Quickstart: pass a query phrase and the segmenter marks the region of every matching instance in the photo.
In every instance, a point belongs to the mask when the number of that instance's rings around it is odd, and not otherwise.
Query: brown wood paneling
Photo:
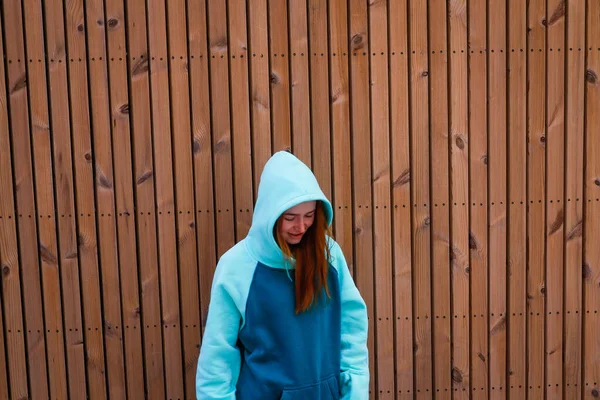
[[[373,272],[374,290],[376,294],[375,309],[375,332],[377,369],[376,388],[378,398],[391,399],[395,397],[394,357],[393,314],[392,259],[391,177],[389,102],[389,78],[388,61],[389,53],[387,7],[386,2],[378,2],[370,5],[368,14],[369,32],[371,43],[369,51],[371,89],[370,93],[371,125],[373,216],[373,241],[374,265]]]
[[[408,39],[410,82],[410,122],[411,184],[412,229],[413,273],[413,327],[415,386],[418,398],[431,398],[433,394],[433,344],[431,316],[432,312],[431,289],[431,216],[430,208],[431,200],[430,181],[431,177],[430,156],[429,81],[429,72],[427,6],[424,2],[409,2]]]
[[[584,330],[582,342],[583,346],[583,399],[593,399],[598,397],[600,390],[600,360],[597,355],[600,354],[600,341],[597,334],[597,328],[600,324],[600,298],[598,282],[600,274],[600,248],[597,244],[600,240],[600,139],[597,128],[600,123],[600,43],[600,6],[597,2],[587,1],[586,41],[588,50],[586,58],[585,138],[584,143],[585,158],[584,169],[584,197],[580,199],[584,202],[584,240],[583,273],[584,312],[583,317]]]
[[[450,89],[448,83],[450,62],[454,60],[448,56],[448,21],[443,17],[452,11],[446,8],[446,1],[437,0],[429,6],[429,18],[441,22],[436,24],[428,24],[429,44],[429,114],[430,158],[430,172],[431,202],[421,202],[416,206],[429,208],[431,216],[431,280],[432,324],[433,390],[441,399],[451,399],[453,387],[452,379],[452,355],[451,342],[453,335],[450,327],[465,322],[462,313],[459,320],[452,317],[451,278],[456,272],[457,265],[450,264],[461,260],[451,259],[452,238],[451,234],[450,209],[454,212],[466,206],[457,203],[457,207],[451,208],[450,193],[449,125],[450,121],[449,95]],[[465,379],[457,377],[462,374],[459,368],[456,372],[457,376],[456,381]],[[456,346],[460,349],[460,343],[454,342]],[[456,84],[461,83],[455,76]],[[457,396],[465,394],[460,391]],[[414,134],[419,133],[413,129]]]
[[[289,2],[289,38],[291,94],[292,152],[309,167],[312,167],[311,140],[311,101],[310,97],[311,81],[309,75],[309,62],[311,58],[308,34],[309,30],[307,10],[309,6],[307,0],[294,0]]]
[[[564,328],[564,379],[563,394],[565,398],[582,399],[582,374],[582,281],[583,277],[579,268],[583,263],[583,226],[584,222],[583,203],[575,199],[583,199],[585,153],[584,148],[585,100],[585,57],[586,53],[585,24],[580,22],[585,20],[585,1],[569,2],[567,8],[567,29],[565,50],[567,59],[566,68],[566,89],[565,122],[566,126],[565,173],[565,223],[564,236],[565,244],[564,307],[562,312]]]
[[[351,136],[353,164],[354,226],[354,264],[355,270],[354,279],[367,305],[369,322],[369,367],[376,375],[375,356],[375,334],[374,272],[372,267],[373,261],[373,227],[371,185],[372,179],[371,156],[369,69],[369,54],[368,15],[366,2],[352,0],[349,4],[348,12],[349,20],[349,31],[351,47],[350,72],[351,98]],[[370,379],[370,392],[376,394],[376,379]],[[360,186],[364,190],[357,190]]]
[[[488,155],[489,177],[489,229],[489,267],[490,275],[489,298],[489,334],[490,346],[489,351],[491,399],[505,398],[507,390],[506,385],[507,313],[507,255],[507,135],[506,84],[507,80],[506,65],[506,1],[490,1],[488,5],[488,93],[489,103],[488,122],[489,146]]]
[[[75,208],[72,215],[76,216],[77,228],[77,247],[79,259],[81,290],[81,301],[83,309],[83,336],[85,343],[85,354],[88,394],[92,399],[105,399],[107,395],[105,364],[106,360],[102,325],[101,287],[97,229],[96,219],[87,215],[96,212],[94,188],[94,173],[89,102],[84,100],[89,98],[86,39],[85,28],[86,24],[83,1],[78,0],[65,4],[65,31],[67,50],[69,57],[68,75],[69,99],[74,176]],[[83,210],[83,216],[76,211]]]
[[[393,282],[394,294],[396,397],[400,399],[412,399],[414,394],[413,325],[412,292],[412,281],[411,198],[411,167],[409,129],[409,89],[408,40],[408,10],[406,1],[390,2],[389,9],[389,51],[391,55],[390,62],[390,113],[391,153],[392,194],[393,204],[393,268],[394,278]]]
[[[594,398],[598,395],[597,286],[598,157],[597,120],[600,9],[594,1],[533,0],[525,2],[299,0],[137,1],[128,0],[7,1],[1,6],[0,132],[0,214],[1,322],[0,397],[51,397],[130,398],[142,393],[151,398],[193,398],[198,353],[217,259],[249,231],[262,168],[273,151],[291,150],[311,168],[335,207],[334,232],[369,310],[370,398]]]
[[[31,394],[48,396],[48,392],[45,359],[44,326],[43,326],[39,277],[31,276],[37,272],[38,259],[35,250],[23,255],[19,254],[20,245],[36,246],[35,216],[31,161],[28,135],[24,135],[11,141],[10,129],[22,129],[22,132],[29,132],[27,89],[23,83],[26,79],[22,26],[15,17],[20,16],[20,9],[10,5],[4,8],[4,21],[0,21],[5,35],[0,41],[0,47],[8,59],[0,67],[0,155],[0,183],[3,189],[0,205],[0,266],[2,273],[2,305],[0,309],[2,313],[2,375],[0,392],[7,397],[27,396]],[[39,374],[42,382],[28,386],[28,366]],[[21,216],[23,211],[28,214],[26,229],[22,225],[22,217],[19,217],[19,232],[17,233],[17,211]],[[39,345],[26,350],[26,340],[39,339]],[[22,288],[32,290],[31,296],[22,294]],[[33,327],[33,333],[24,334],[26,327]],[[23,185],[13,185],[19,179],[23,179]],[[43,361],[43,366],[38,366],[34,363]],[[5,43],[6,37],[11,37],[9,41]],[[15,191],[17,195],[15,207]]]
[[[527,262],[526,236],[527,230],[526,200],[527,196],[527,113],[526,24],[526,3],[511,0],[508,4],[508,42],[507,54],[508,60],[507,93],[508,99],[507,120],[508,176],[508,240],[507,244],[508,294],[507,324],[508,336],[507,362],[509,373],[507,379],[508,393],[510,397],[524,398],[526,394],[527,365],[526,348],[526,339],[527,303],[526,290],[527,274],[526,270]]]
[[[173,140],[172,135],[169,78],[169,70],[166,4],[161,0],[147,1],[150,60],[150,78],[152,113],[152,121],[155,165],[162,166],[156,169],[156,211],[158,215],[160,281],[161,312],[161,324],[163,332],[163,345],[165,368],[165,388],[167,397],[184,396],[182,354],[181,319],[178,295],[179,291],[176,216],[177,211],[173,158]]]
[[[53,65],[65,62],[64,52],[51,54],[45,60],[44,26],[42,4],[38,1],[27,1],[23,3],[24,23],[24,31],[26,39],[26,57],[30,59],[42,59],[42,62],[30,63],[26,82],[28,87],[33,165],[38,223],[38,244],[43,294],[47,349],[47,358],[50,381],[50,396],[61,398],[69,395],[69,383],[67,377],[67,358],[64,339],[63,302],[61,286],[62,260],[60,256],[57,234],[57,225],[54,172],[55,161],[52,154],[53,136],[49,108],[49,99],[47,73],[49,69],[58,68]]]
[[[143,311],[140,323],[143,334],[145,389],[150,399],[161,399],[165,397],[164,361],[160,301],[159,276],[159,258],[157,248],[157,215],[155,205],[155,197],[156,167],[154,163],[153,150],[150,89],[150,56],[147,39],[147,18],[144,4],[137,1],[126,2],[127,20],[128,66],[129,94],[129,107],[131,126],[133,161],[133,176],[135,189],[138,256],[141,305]]]

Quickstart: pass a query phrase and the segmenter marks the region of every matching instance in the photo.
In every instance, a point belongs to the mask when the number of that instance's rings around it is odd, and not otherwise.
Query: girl
[[[334,400],[368,400],[369,376],[367,346],[367,318],[366,307],[351,277],[340,247],[328,234],[333,215],[332,206],[321,190],[315,177],[308,167],[290,153],[278,152],[268,161],[262,173],[252,224],[248,236],[220,257],[214,276],[207,321],[197,368],[196,387],[197,399],[260,400]]]

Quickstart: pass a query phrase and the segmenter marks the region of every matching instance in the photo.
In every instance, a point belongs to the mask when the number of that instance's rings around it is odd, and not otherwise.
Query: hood
[[[264,168],[260,179],[257,202],[255,206],[251,228],[245,241],[247,251],[258,261],[270,267],[286,268],[286,262],[283,254],[276,242],[273,233],[273,229],[278,218],[287,210],[303,202],[317,200],[323,202],[329,226],[333,218],[333,212],[331,204],[322,191],[312,171],[301,161],[290,153],[282,151],[275,154],[269,159]]]

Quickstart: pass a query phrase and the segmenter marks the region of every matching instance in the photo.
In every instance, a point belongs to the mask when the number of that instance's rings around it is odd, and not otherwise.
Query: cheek
[[[283,220],[280,225],[279,230],[280,234],[283,234],[281,235],[287,234],[292,227],[292,223],[288,221]]]

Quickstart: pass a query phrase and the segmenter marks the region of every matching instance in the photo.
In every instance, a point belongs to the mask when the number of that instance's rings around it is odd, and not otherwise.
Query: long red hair
[[[330,252],[327,242],[327,236],[332,236],[328,223],[323,204],[317,200],[314,222],[304,235],[300,243],[291,247],[280,234],[281,217],[277,222],[275,232],[275,238],[278,245],[288,260],[295,259],[295,310],[296,314],[306,311],[319,301],[322,297],[324,291],[328,299],[330,295],[327,280]]]

